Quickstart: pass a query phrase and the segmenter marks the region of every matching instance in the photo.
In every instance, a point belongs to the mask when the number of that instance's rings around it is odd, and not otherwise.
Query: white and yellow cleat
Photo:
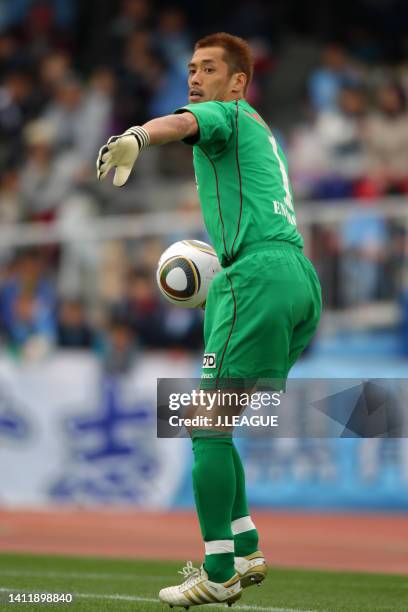
[[[210,581],[203,567],[199,569],[193,567],[192,563],[190,560],[180,573],[187,579],[182,584],[165,588],[159,592],[159,598],[162,602],[170,605],[170,607],[179,606],[187,609],[191,606],[207,604],[224,603],[230,606],[241,597],[242,591],[239,575],[235,574],[231,579],[224,583],[218,583]]]
[[[250,555],[243,557],[235,557],[235,568],[239,576],[242,588],[246,588],[253,585],[260,585],[261,583],[266,577],[268,569],[262,551],[256,551]]]

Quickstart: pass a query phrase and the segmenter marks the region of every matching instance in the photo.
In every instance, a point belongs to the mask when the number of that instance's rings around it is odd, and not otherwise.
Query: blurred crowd
[[[74,0],[15,0],[0,5],[0,227],[3,232],[21,222],[56,224],[73,229],[104,215],[144,212],[163,208],[194,209],[199,205],[192,189],[191,151],[181,144],[164,155],[161,149],[145,151],[126,189],[116,191],[108,181],[99,185],[94,174],[97,151],[109,136],[155,116],[170,113],[186,101],[186,66],[195,38],[219,28],[248,37],[255,57],[255,73],[248,100],[259,108],[285,148],[297,199],[325,201],[353,197],[369,205],[376,196],[408,193],[408,52],[403,44],[385,45],[368,30],[359,32],[359,36],[314,40],[312,58],[305,75],[292,59],[282,31],[278,31],[270,3],[242,1],[231,12],[225,4],[215,27],[211,10],[215,3],[193,9],[190,2],[156,3],[149,0],[95,1],[84,3]],[[3,342],[17,355],[36,357],[47,354],[54,346],[68,349],[91,348],[104,358],[108,368],[125,368],[140,348],[200,349],[202,342],[201,313],[172,308],[162,301],[155,286],[154,266],[166,242],[151,240],[141,243],[109,241],[91,244],[67,243],[39,248],[14,249],[0,244],[0,329]],[[354,219],[342,230],[339,240],[353,255],[363,253],[362,259],[376,264],[362,274],[367,283],[345,282],[349,292],[331,301],[346,304],[371,298],[378,290],[384,246],[389,236],[384,220],[373,214],[369,224]],[[285,85],[273,81],[283,63],[299,82],[302,93],[296,101],[288,128],[281,129],[278,98]],[[151,195],[161,181],[168,192],[167,185],[188,183],[170,203]],[[353,256],[341,274],[350,279],[357,269]],[[291,19],[279,2],[282,24]],[[331,239],[323,236],[322,242],[330,252]]]
[[[155,282],[155,271],[149,258],[140,254],[138,266],[130,267],[131,257],[124,258],[125,253],[118,252],[120,244],[110,243],[113,266],[109,266],[107,248],[103,254],[106,266],[101,269],[101,277],[93,280],[94,287],[87,297],[83,292],[65,294],[59,290],[58,259],[62,253],[51,253],[42,249],[20,249],[3,269],[0,297],[0,310],[2,339],[9,352],[18,359],[37,360],[47,357],[54,348],[68,350],[91,350],[102,359],[109,372],[125,372],[140,352],[146,350],[198,351],[202,345],[202,311],[174,308],[165,304],[159,295]],[[155,241],[142,245],[148,248],[149,255],[159,256],[158,248],[162,244]],[[122,259],[123,267],[117,264]]]
[[[307,84],[308,101],[307,120],[294,128],[290,136],[289,159],[295,190],[298,196],[311,199],[358,198],[364,199],[387,195],[408,193],[408,66],[383,67],[370,65],[350,55],[345,48],[333,43],[323,48],[320,65],[312,73]]]
[[[8,5],[0,16],[0,218],[1,229],[23,222],[58,224],[72,229],[101,215],[144,211],[147,207],[145,196],[158,162],[156,155],[150,155],[127,192],[116,193],[109,184],[99,185],[95,179],[95,161],[98,150],[110,135],[121,132],[131,125],[144,123],[150,116],[169,113],[186,100],[185,68],[192,43],[184,12],[176,7],[165,8],[153,14],[153,4],[145,0],[123,0],[107,26],[105,22],[95,41],[99,21],[77,24],[82,15],[79,3],[60,0],[56,2],[18,2]],[[30,359],[42,358],[56,347],[68,350],[91,349],[101,356],[110,371],[125,370],[142,349],[198,350],[202,344],[202,312],[175,309],[165,304],[155,285],[155,264],[166,244],[153,240],[139,245],[130,242],[111,241],[17,249],[0,246],[0,328],[3,342],[15,356]],[[179,202],[180,207],[190,206],[190,190]],[[79,24],[82,40],[78,40]]]

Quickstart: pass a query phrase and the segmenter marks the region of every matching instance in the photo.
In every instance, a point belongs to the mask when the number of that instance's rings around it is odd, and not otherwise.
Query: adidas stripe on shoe
[[[241,597],[242,591],[239,575],[235,574],[231,579],[224,583],[216,583],[208,580],[208,576],[203,567],[199,569],[193,567],[192,563],[188,562],[186,567],[180,572],[186,579],[182,584],[164,588],[159,593],[159,599],[164,603],[168,603],[170,607],[177,606],[183,607],[187,609],[191,606],[219,603],[225,603],[230,606]]]

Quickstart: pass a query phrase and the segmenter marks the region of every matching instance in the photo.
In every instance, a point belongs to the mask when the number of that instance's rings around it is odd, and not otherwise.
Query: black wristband
[[[136,139],[138,143],[140,150],[141,150],[150,144],[150,136],[148,132],[144,128],[140,126],[135,126],[130,128],[126,132],[126,134],[133,135]]]

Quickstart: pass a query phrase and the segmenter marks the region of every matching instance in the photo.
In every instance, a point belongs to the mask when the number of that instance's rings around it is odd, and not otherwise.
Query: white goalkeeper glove
[[[116,168],[113,180],[113,184],[118,187],[124,186],[128,179],[134,164],[138,157],[142,149],[149,145],[150,141],[150,135],[143,127],[137,126],[129,129],[119,136],[112,136],[104,146],[100,148],[96,164],[98,180],[104,180],[111,169]]]

